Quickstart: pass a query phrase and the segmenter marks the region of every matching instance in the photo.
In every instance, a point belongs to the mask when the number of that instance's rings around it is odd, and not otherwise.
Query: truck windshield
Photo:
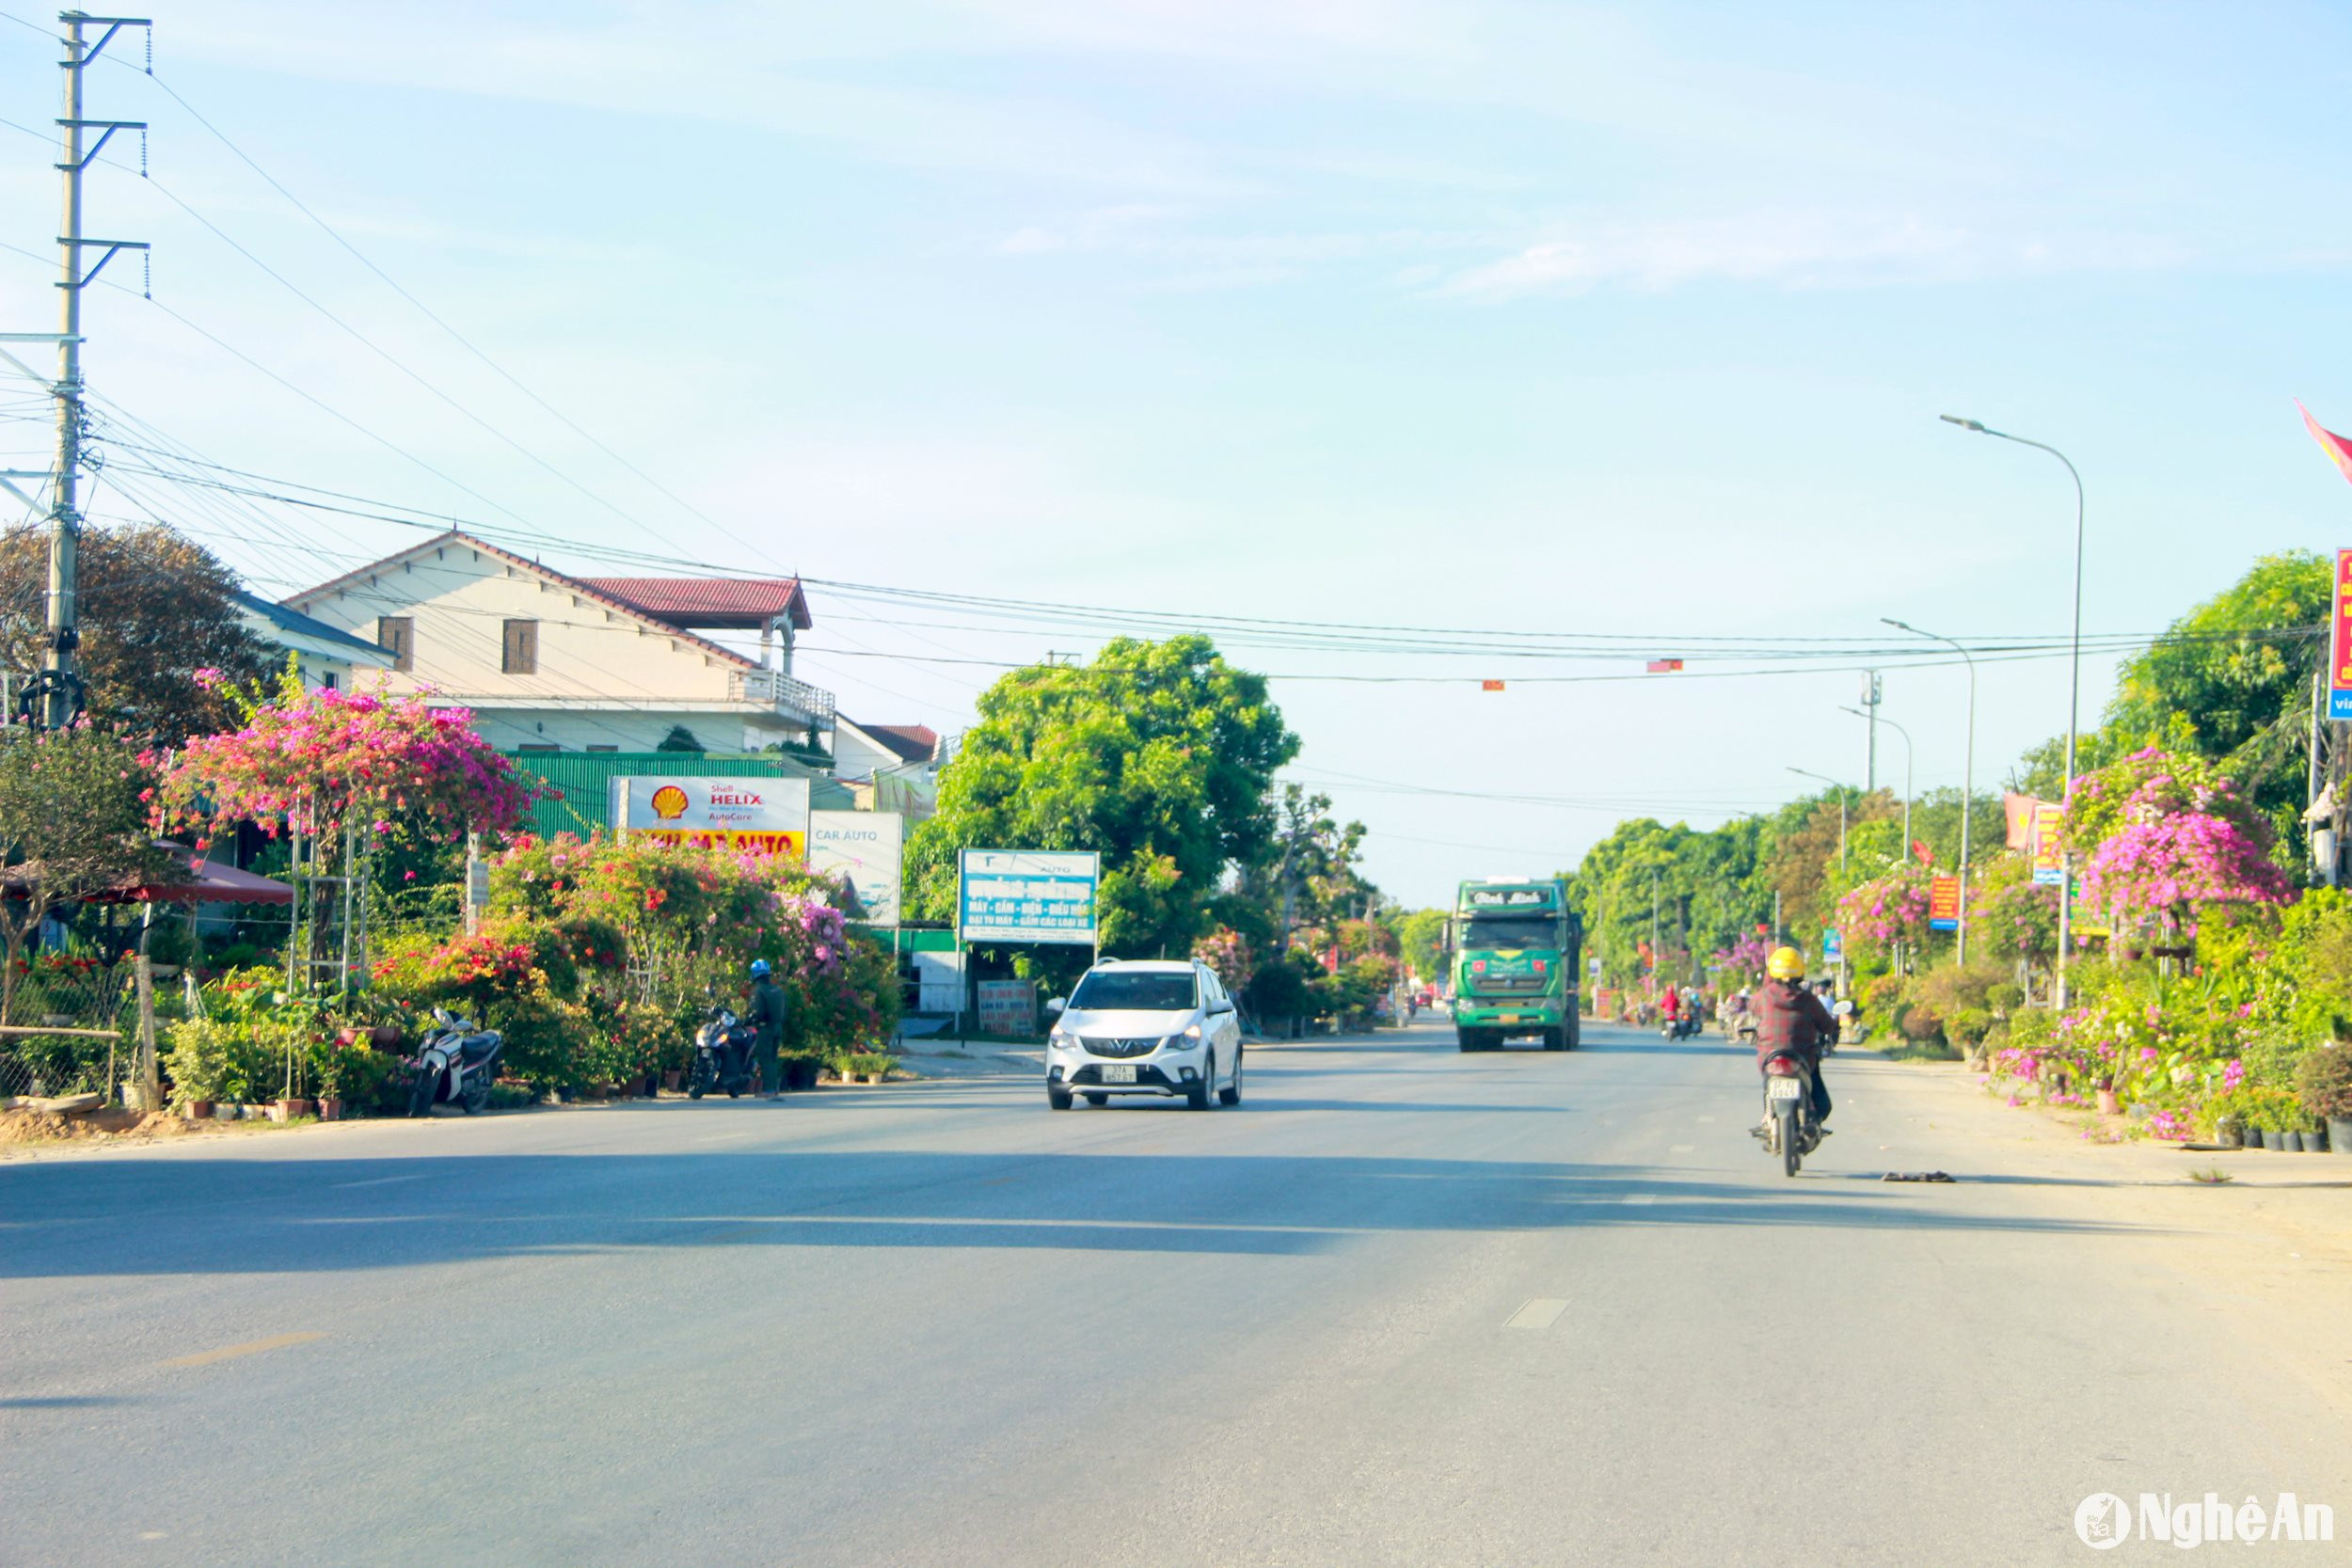
[[[1557,925],[1551,920],[1524,916],[1474,916],[1467,923],[1463,942],[1464,949],[1489,950],[1554,949],[1560,944]]]
[[[1069,1003],[1073,1010],[1125,1010],[1177,1011],[1192,1009],[1197,1004],[1195,979],[1191,973],[1098,971],[1084,976]]]

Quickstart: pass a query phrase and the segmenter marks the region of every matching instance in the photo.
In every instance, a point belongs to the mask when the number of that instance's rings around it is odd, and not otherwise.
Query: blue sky
[[[1972,637],[2064,630],[2073,494],[2055,462],[1937,423],[1948,409],[2065,447],[2090,486],[2089,630],[2153,631],[2267,550],[2347,543],[2352,496],[2296,425],[2290,397],[2346,430],[2352,21],[2340,6],[1560,6],[986,0],[906,7],[176,4],[157,11],[156,72],[407,289],[548,402],[691,505],[681,506],[577,437],[364,270],[135,69],[93,73],[91,115],[151,120],[153,184],[119,166],[92,180],[90,230],[153,240],[155,304],[101,290],[90,308],[88,375],[103,395],[217,463],[575,539],[583,569],[598,548],[650,550],[847,582],[1237,615],[1626,635],[1626,659],[1550,673],[1628,674],[1705,635],[1871,636],[1885,614]],[[1859,775],[1852,673],[1479,689],[1461,660],[1232,649],[1278,674],[1448,674],[1444,683],[1277,682],[1304,748],[1298,774],[1371,825],[1370,874],[1408,901],[1439,900],[1456,877],[1560,866],[1626,814],[1709,821],[1796,792],[1789,766]],[[818,588],[804,668],[858,717],[961,728],[989,671],[915,657],[1018,660],[1091,645],[1083,632],[977,630],[960,614],[903,615]],[[413,536],[395,526],[248,515],[149,491],[267,588],[284,593]],[[1979,785],[2065,720],[2062,663],[1987,667],[1978,736]],[[1891,669],[1884,711],[1916,737],[1921,788],[1961,781],[1961,673]],[[45,254],[56,228],[51,153],[0,129],[0,242]],[[46,129],[56,71],[38,32],[0,22],[8,118]],[[40,263],[0,251],[0,306],[13,329],[45,328],[55,295]],[[160,184],[416,373],[388,364],[203,229]],[[160,309],[167,306],[332,407],[341,420],[231,357]],[[2111,661],[2086,665],[2086,708],[2103,700]],[[18,421],[0,439],[29,457],[41,433]],[[132,513],[128,474],[98,510]]]

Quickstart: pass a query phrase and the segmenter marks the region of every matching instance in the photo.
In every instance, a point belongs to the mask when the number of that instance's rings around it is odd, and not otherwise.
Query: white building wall
[[[528,705],[530,699],[593,699],[618,706],[658,709],[667,703],[726,703],[731,674],[743,667],[679,635],[647,627],[641,622],[462,543],[452,543],[321,594],[288,601],[300,610],[372,642],[376,641],[379,616],[408,616],[415,622],[412,670],[389,675],[396,691],[429,686],[438,694],[480,707]],[[536,671],[530,674],[507,674],[502,669],[504,623],[512,618],[538,624]],[[707,746],[732,745],[741,714],[728,721],[726,733],[702,736]]]

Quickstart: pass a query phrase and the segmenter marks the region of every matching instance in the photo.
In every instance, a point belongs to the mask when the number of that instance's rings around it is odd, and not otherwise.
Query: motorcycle
[[[1663,1020],[1661,1031],[1661,1037],[1671,1041],[1695,1037],[1701,1026],[1696,1009],[1686,1007],[1673,1016]]]
[[[429,1115],[435,1103],[456,1101],[469,1116],[486,1109],[503,1037],[498,1030],[478,1030],[472,1022],[437,1006],[432,1012],[437,1024],[420,1044],[408,1112],[410,1117]]]
[[[731,1098],[739,1098],[750,1086],[757,1031],[723,1005],[713,1005],[695,1037],[695,1058],[687,1086],[690,1099],[699,1100],[713,1089],[723,1089]]]
[[[1813,1067],[1803,1054],[1793,1050],[1775,1050],[1761,1061],[1767,1113],[1766,1120],[1758,1132],[1769,1153],[1781,1159],[1785,1177],[1797,1175],[1803,1157],[1820,1146],[1822,1130],[1814,1111]]]

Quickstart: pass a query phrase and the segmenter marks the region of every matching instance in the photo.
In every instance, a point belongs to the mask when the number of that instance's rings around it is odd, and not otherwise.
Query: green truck
[[[1565,882],[1553,879],[1467,880],[1460,885],[1451,931],[1453,1015],[1461,1052],[1497,1049],[1511,1037],[1538,1037],[1546,1050],[1567,1051],[1580,1044],[1581,920],[1568,907]]]

